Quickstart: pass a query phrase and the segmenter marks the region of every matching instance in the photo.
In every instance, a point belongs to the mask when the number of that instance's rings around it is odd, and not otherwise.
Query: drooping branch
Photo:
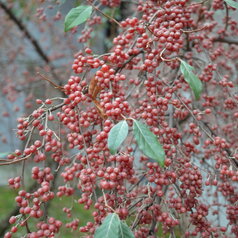
[[[10,217],[15,216],[19,214],[19,206],[15,206],[10,212],[10,213],[7,214],[4,219],[1,220],[0,225],[0,237],[3,237],[4,235],[4,234],[9,227],[10,226],[9,221]],[[38,183],[35,181],[30,187],[28,190],[29,193],[30,191],[30,193],[34,191],[35,191],[36,187],[37,189]]]
[[[12,216],[17,216],[19,213],[19,206],[16,205],[5,217],[5,218],[1,220],[0,225],[0,237],[3,237],[5,232],[9,229],[10,225],[9,220]],[[51,161],[46,165],[52,168],[52,171],[54,171],[53,176],[54,174],[54,178],[51,184],[52,190],[54,191],[58,190],[56,188],[56,182],[59,175],[58,170],[56,169],[58,165],[55,163]],[[39,185],[37,181],[33,181],[35,182],[26,190],[30,193],[36,192],[35,191]],[[44,208],[44,216],[47,217],[48,215],[48,211],[50,207],[52,200],[50,200],[46,205]]]

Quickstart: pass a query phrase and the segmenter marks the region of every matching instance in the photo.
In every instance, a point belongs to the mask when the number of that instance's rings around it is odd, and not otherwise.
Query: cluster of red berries
[[[181,216],[186,216],[187,222],[193,226],[190,230],[184,228],[184,237],[216,237],[229,230],[212,222],[209,216],[211,208],[209,201],[202,201],[207,191],[215,197],[221,193],[224,200],[230,204],[226,206],[220,203],[215,204],[226,209],[227,219],[232,232],[237,235],[237,188],[235,183],[238,179],[238,174],[233,167],[237,165],[238,157],[236,149],[237,143],[236,122],[238,97],[233,91],[235,83],[231,78],[233,70],[221,57],[225,49],[219,42],[218,47],[214,47],[215,41],[214,34],[222,35],[224,31],[218,33],[213,19],[214,12],[201,3],[192,4],[187,0],[138,1],[137,11],[140,15],[120,21],[121,31],[113,41],[113,47],[109,53],[101,56],[93,55],[93,50],[89,48],[76,54],[72,69],[76,75],[70,77],[64,87],[60,88],[65,97],[60,104],[56,104],[56,99],[36,100],[40,107],[27,118],[18,119],[17,135],[22,140],[28,139],[26,148],[22,151],[17,150],[8,157],[9,161],[33,159],[38,166],[32,168],[32,179],[36,181],[38,186],[31,194],[21,189],[16,199],[21,217],[11,217],[9,222],[15,226],[3,238],[10,238],[17,230],[18,225],[25,226],[29,218],[44,218],[36,226],[37,231],[27,234],[28,238],[55,237],[63,223],[51,217],[45,220],[42,204],[48,202],[56,197],[74,196],[76,203],[83,204],[85,210],[92,209],[93,221],[80,227],[80,218],[73,217],[71,208],[64,207],[63,211],[71,221],[66,223],[66,228],[85,233],[91,238],[108,213],[116,212],[122,220],[133,221],[130,225],[136,238],[155,237],[160,223],[164,233],[173,232],[180,226],[184,226]],[[144,121],[157,138],[165,152],[164,168],[156,162],[152,162],[140,151],[131,136],[132,124],[131,118]],[[185,60],[196,68],[206,92],[202,94],[199,103],[193,99],[190,86],[180,71],[178,57]],[[115,155],[110,154],[108,146],[108,136],[113,126],[125,118],[130,128],[126,141],[130,144],[123,143]],[[101,23],[101,17],[93,16],[78,41],[85,42],[89,39],[94,25]],[[63,179],[63,185],[58,185],[56,192],[52,192],[55,176],[47,164],[48,159],[57,164],[57,170]],[[19,189],[24,178],[16,177],[9,179],[10,188]],[[201,70],[199,58],[206,58],[200,53],[208,50],[208,63]],[[121,1],[100,0],[102,5],[112,7],[119,6]],[[219,0],[212,2],[213,9],[223,9],[224,3]],[[217,80],[218,67],[222,67],[227,74]],[[210,23],[200,29],[204,20],[209,19]],[[229,59],[238,59],[231,51]],[[57,123],[61,125],[59,129],[53,129]],[[32,139],[33,132],[37,134],[37,139]],[[200,12],[198,20],[193,17]],[[235,25],[230,29],[235,33]],[[89,75],[91,70],[94,76]],[[219,94],[214,95],[213,90]]]
[[[21,185],[21,183],[20,185],[21,180],[20,176],[18,176],[14,178],[10,178],[8,181],[9,186],[14,189],[19,189]]]

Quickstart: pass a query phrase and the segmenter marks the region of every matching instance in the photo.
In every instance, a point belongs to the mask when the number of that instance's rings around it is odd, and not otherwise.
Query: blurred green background
[[[49,211],[48,215],[60,220],[65,224],[71,222],[75,218],[79,218],[79,226],[87,225],[86,223],[93,220],[92,214],[92,210],[85,210],[82,205],[80,205],[73,200],[77,199],[75,200],[79,199],[75,197],[64,197],[62,198],[55,198],[53,202],[50,204]],[[6,186],[0,186],[0,221],[5,218],[5,217],[16,205],[15,201],[15,197],[17,193],[14,189],[10,189]],[[81,234],[77,231],[73,231],[69,228],[64,228],[63,224],[62,228],[55,238],[66,238],[83,237],[82,232]],[[63,207],[68,207],[72,205],[73,204],[72,215],[71,219],[67,217],[67,214],[62,211]],[[25,227],[20,229],[13,238],[19,238],[25,234]],[[34,229],[36,219],[30,219],[29,224],[30,228],[34,228],[31,230],[34,231],[37,229]]]

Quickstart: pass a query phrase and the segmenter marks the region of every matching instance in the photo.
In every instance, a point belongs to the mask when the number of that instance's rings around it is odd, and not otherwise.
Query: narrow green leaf
[[[122,143],[124,141],[128,134],[128,125],[126,121],[124,120],[118,123],[114,126],[112,128],[109,133],[108,140],[108,147],[110,151],[111,154],[115,154],[117,151],[117,150]]]
[[[182,73],[186,82],[188,83],[194,94],[196,99],[198,100],[202,91],[202,83],[198,77],[191,71],[193,71],[193,67],[184,61],[183,60],[179,60],[181,61],[180,68],[180,70]]]
[[[4,153],[0,153],[0,158],[4,158],[6,157],[11,153],[9,152],[2,152]]]
[[[238,10],[238,2],[232,1],[234,0],[224,0],[228,5],[234,8],[237,8]]]
[[[162,166],[164,166],[165,154],[163,148],[159,142],[157,138],[149,129],[146,125],[136,120],[134,120],[133,125],[133,130],[134,136],[140,149],[144,154],[152,159],[156,160]]]
[[[115,213],[111,213],[107,215],[107,216],[103,221],[101,225],[97,228],[95,233],[94,238],[118,238],[119,236],[118,237],[120,222],[120,220],[117,214]]]
[[[80,7],[72,8],[66,16],[65,18],[64,27],[65,32],[69,31],[71,29],[76,26],[85,22],[90,16],[92,12],[92,6],[78,6]]]
[[[135,238],[134,234],[133,233],[129,227],[125,223],[121,221],[120,223],[119,230],[119,234],[118,238]]]

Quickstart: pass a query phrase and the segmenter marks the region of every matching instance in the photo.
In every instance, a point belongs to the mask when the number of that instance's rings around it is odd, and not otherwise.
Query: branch
[[[52,85],[54,86],[54,88],[61,90],[63,93],[64,89],[64,88],[56,84],[49,79],[39,72],[36,73],[41,76],[41,77]]]
[[[224,1],[225,8],[226,10],[226,14],[225,27],[225,31],[227,31],[229,19],[229,11],[227,3]]]
[[[119,26],[122,27],[120,23],[115,19],[108,15],[102,12],[99,8],[95,6],[91,3],[89,1],[89,3],[95,10],[99,12],[104,16],[115,23]]]
[[[134,58],[140,54],[143,53],[143,50],[141,50],[137,53],[132,55],[129,59],[124,62],[122,66],[115,69],[115,74],[121,71],[127,64],[133,60],[133,58]]]
[[[48,65],[49,65],[51,72],[55,79],[55,80],[59,81],[57,76],[54,71],[54,67],[51,65],[51,61],[38,42],[31,34],[21,20],[22,19],[17,18],[11,10],[12,9],[8,8],[6,4],[0,1],[0,8],[4,9],[3,10],[16,25],[19,29],[20,31],[24,33],[25,37],[30,41],[36,52],[44,62]]]
[[[31,43],[35,49],[38,54],[43,60],[45,62],[48,64],[50,63],[50,61],[47,55],[46,55],[41,47],[37,41],[30,33],[20,19],[18,19],[8,7],[4,3],[0,1],[0,6],[13,22],[16,24],[20,31],[22,31]]]
[[[23,157],[22,158],[10,161],[8,161],[0,163],[0,166],[9,165],[13,164],[18,163],[25,160],[31,156],[33,154],[29,154],[31,155]]]
[[[233,44],[238,45],[238,40],[236,40],[228,38],[221,38],[219,37],[215,39],[214,38],[214,42],[220,42],[229,44]]]
[[[211,129],[207,123],[203,122],[202,121],[203,125],[204,125],[209,129],[210,133],[202,127],[202,126],[194,115],[192,111],[190,109],[179,96],[175,93],[174,93],[175,95],[178,99],[189,112],[190,114],[196,122],[197,124],[203,132],[207,135],[209,139],[214,142],[214,140],[213,136],[217,136],[215,132]],[[224,151],[226,151],[229,157],[235,166],[237,169],[238,167],[238,161],[237,161],[232,157],[232,153],[229,149],[225,148]]]

